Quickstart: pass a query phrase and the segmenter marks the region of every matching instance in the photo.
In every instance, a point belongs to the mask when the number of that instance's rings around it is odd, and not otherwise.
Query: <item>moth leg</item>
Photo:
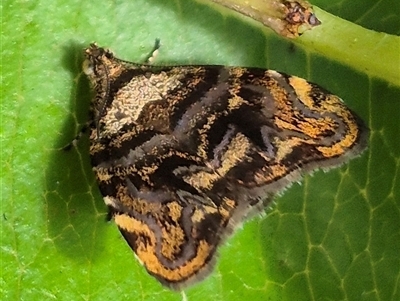
[[[87,130],[91,127],[93,121],[89,121],[85,123],[79,131],[77,135],[72,139],[73,140],[61,148],[61,150],[66,151],[72,150],[71,149],[72,147],[76,147],[79,141],[84,134],[86,134]]]

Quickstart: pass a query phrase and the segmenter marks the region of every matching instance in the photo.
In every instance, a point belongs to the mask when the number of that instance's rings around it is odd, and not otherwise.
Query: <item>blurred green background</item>
[[[366,123],[371,130],[368,150],[360,156],[339,168],[327,172],[319,171],[294,184],[267,209],[265,215],[249,221],[222,247],[215,271],[204,281],[186,290],[187,300],[400,300],[400,83],[386,77],[385,71],[377,76],[371,75],[369,63],[359,66],[316,51],[323,37],[329,40],[331,30],[341,33],[343,23],[347,31],[359,33],[357,24],[369,29],[399,36],[400,32],[400,1],[347,0],[339,1],[315,0],[312,4],[352,23],[322,13],[322,25],[295,41],[283,39],[249,19],[217,8],[205,1],[165,0],[100,1],[96,3],[75,0],[37,1],[6,0],[2,2],[1,71],[1,265],[0,295],[3,300],[182,300],[182,295],[163,288],[140,265],[112,222],[106,222],[106,208],[98,191],[90,165],[87,135],[80,140],[77,147],[66,153],[59,148],[70,142],[86,121],[91,94],[86,77],[81,73],[82,49],[94,41],[113,50],[119,57],[134,61],[142,61],[154,45],[155,38],[161,38],[162,47],[156,63],[169,64],[217,64],[271,68],[308,79],[339,95]],[[400,37],[382,35],[382,40],[370,48],[371,64],[392,64],[400,69]],[[374,54],[377,47],[388,40],[399,49],[399,58]],[[350,48],[338,38],[336,49],[343,49],[343,55],[357,56],[357,49]]]

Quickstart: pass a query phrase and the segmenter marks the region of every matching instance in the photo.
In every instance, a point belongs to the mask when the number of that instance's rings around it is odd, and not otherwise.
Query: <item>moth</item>
[[[338,165],[358,155],[366,148],[368,131],[361,120],[337,97],[317,85],[300,78],[266,69],[217,66],[158,66],[134,63],[116,58],[110,50],[91,44],[84,52],[85,58],[84,69],[94,90],[92,105],[93,121],[91,125],[90,152],[93,168],[110,217],[114,220],[125,239],[147,271],[164,285],[172,289],[181,289],[207,276],[215,264],[218,246],[235,231],[235,227],[251,216],[261,212],[270,202],[273,196],[303,175],[319,168],[327,169]]]

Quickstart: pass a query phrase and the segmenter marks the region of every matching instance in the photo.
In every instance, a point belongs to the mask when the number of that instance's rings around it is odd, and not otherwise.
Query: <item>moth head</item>
[[[89,76],[93,76],[96,72],[96,68],[104,64],[103,63],[104,59],[109,59],[113,58],[113,54],[107,49],[100,47],[95,43],[91,43],[89,47],[84,50],[84,54],[85,58],[82,68],[84,73]]]

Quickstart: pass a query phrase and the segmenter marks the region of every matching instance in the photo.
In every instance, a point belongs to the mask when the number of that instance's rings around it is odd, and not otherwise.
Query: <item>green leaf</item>
[[[313,29],[297,40],[286,40],[261,27],[253,21],[233,13],[215,10],[214,6],[187,0],[173,1],[160,0],[104,1],[95,4],[85,1],[6,1],[2,2],[1,119],[1,271],[0,294],[4,300],[182,300],[181,294],[162,288],[139,264],[112,222],[106,222],[106,209],[96,185],[88,154],[88,137],[84,136],[73,150],[62,151],[86,122],[91,94],[86,77],[81,73],[82,49],[93,41],[111,48],[122,58],[140,62],[152,48],[155,38],[160,38],[162,45],[157,62],[173,64],[217,64],[265,67],[304,77],[339,95],[366,123],[371,130],[368,150],[364,154],[339,168],[327,172],[319,171],[294,184],[266,210],[266,215],[249,221],[221,248],[218,264],[211,276],[186,291],[188,300],[400,300],[400,294],[400,102],[400,84],[382,72],[378,77],[369,71],[370,65],[383,66],[391,63],[385,53],[374,56],[375,47],[369,46],[374,61],[362,61],[359,66],[317,51],[320,40],[313,37]],[[339,1],[315,0],[315,5],[349,21],[344,35],[350,34],[357,24],[372,30],[399,35],[400,4],[394,1],[350,0]],[[350,48],[342,53],[353,58],[356,49]],[[334,26],[328,14],[322,21]],[[336,41],[324,35],[323,43]]]

